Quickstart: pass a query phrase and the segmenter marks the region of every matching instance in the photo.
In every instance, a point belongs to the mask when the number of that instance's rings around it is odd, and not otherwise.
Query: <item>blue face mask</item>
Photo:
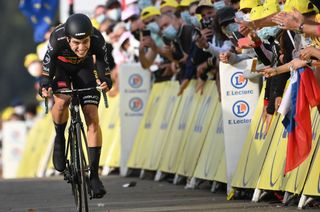
[[[197,28],[200,28],[201,26],[200,22],[196,16],[191,16],[190,19],[191,25]]]
[[[176,37],[177,35],[177,31],[171,24],[165,28],[162,32],[163,36],[170,40],[174,40]]]
[[[129,31],[130,31],[131,27],[131,22],[127,22],[125,25],[126,30]]]
[[[155,22],[153,22],[149,23],[146,27],[147,29],[151,31],[151,32],[156,34],[159,33],[160,29],[159,25]]]
[[[260,38],[264,40],[268,40],[271,37],[275,37],[276,35],[280,30],[278,27],[265,27],[263,28],[257,32],[257,34]]]
[[[182,11],[184,12],[180,13],[180,15],[182,19],[186,24],[191,25],[192,25],[191,21],[191,17],[189,12],[187,11]]]
[[[139,0],[138,2],[138,6],[141,10],[145,8],[151,6],[155,6],[153,5],[151,0]]]
[[[96,21],[100,24],[105,20],[106,16],[105,14],[100,14],[97,18],[96,16]]]
[[[232,35],[232,32],[236,32],[239,31],[239,24],[235,23],[231,23],[229,24],[223,29],[222,30],[225,35],[230,36]]]
[[[118,8],[114,8],[116,9],[112,9],[107,12],[108,17],[113,20],[115,21],[119,21],[121,16],[121,10]]]
[[[213,5],[216,10],[218,10],[224,7],[225,7],[225,3],[224,0],[220,0],[222,1],[215,2]]]

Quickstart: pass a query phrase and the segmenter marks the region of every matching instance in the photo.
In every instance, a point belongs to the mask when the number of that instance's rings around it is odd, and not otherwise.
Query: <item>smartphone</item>
[[[256,72],[257,70],[256,71],[257,62],[257,58],[253,58],[251,70],[251,72]]]
[[[151,31],[149,30],[144,30],[143,29],[142,34],[144,37],[149,36],[151,36]]]

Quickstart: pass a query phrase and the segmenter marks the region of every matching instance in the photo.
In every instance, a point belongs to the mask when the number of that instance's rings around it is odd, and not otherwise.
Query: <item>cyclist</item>
[[[43,72],[40,84],[40,94],[44,97],[50,97],[52,92],[58,89],[70,88],[71,81],[74,88],[85,88],[94,87],[98,84],[105,92],[111,89],[112,83],[110,72],[115,66],[114,60],[111,53],[112,49],[111,44],[106,43],[100,32],[92,26],[90,19],[85,14],[74,14],[69,17],[65,23],[57,27],[51,34],[47,51],[44,57],[43,64]],[[98,198],[103,196],[106,192],[98,174],[98,170],[102,143],[102,138],[98,115],[98,106],[100,99],[100,93],[97,91],[91,91],[79,96],[87,128],[87,133],[89,150],[90,166],[90,183],[92,188],[93,196]],[[52,96],[54,97],[54,103],[51,111],[56,133],[54,144],[53,159],[53,163],[56,170],[62,172],[66,169],[65,146],[65,138],[64,133],[68,118],[68,106],[70,102],[70,97],[66,95],[57,94]],[[93,73],[96,68],[98,72],[98,77]]]

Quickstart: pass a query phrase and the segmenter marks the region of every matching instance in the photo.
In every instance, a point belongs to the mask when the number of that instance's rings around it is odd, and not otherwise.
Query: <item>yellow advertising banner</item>
[[[282,187],[282,190],[284,190],[292,193],[299,194],[301,193],[307,177],[309,170],[312,166],[311,165],[311,161],[314,156],[315,159],[317,152],[316,153],[315,150],[319,144],[318,145],[320,133],[320,116],[318,111],[317,108],[314,108],[311,113],[312,127],[312,149],[309,155],[305,161],[297,168],[295,169],[285,176]],[[313,184],[314,184],[314,188],[317,188],[317,182],[319,181],[314,181]],[[309,178],[312,178],[311,174],[312,174],[310,171]],[[317,169],[320,170],[318,165]],[[319,177],[320,176],[318,173],[317,177]]]
[[[212,120],[206,137],[203,146],[197,165],[195,170],[194,177],[207,180],[214,180],[214,178],[218,179],[223,182],[226,181],[226,177],[221,180],[219,176],[222,174],[217,172],[224,172],[222,176],[226,176],[226,169],[219,169],[221,165],[225,165],[225,156],[223,128],[223,120],[221,107],[221,103],[219,101],[217,107],[214,112]]]
[[[239,162],[231,183],[232,187],[245,188],[256,188],[260,173],[268,150],[274,134],[275,129],[278,125],[279,115],[274,115],[270,124],[270,128],[266,134],[266,125],[263,120],[264,96],[265,90],[265,86],[264,86],[260,95],[259,101],[252,119],[250,127],[240,158]]]
[[[280,120],[284,118],[281,116],[277,125],[275,129],[273,137],[263,165],[262,171],[261,171],[259,180],[258,181],[257,188],[261,189],[272,190],[280,190],[281,188],[282,182],[284,178],[284,170],[286,154],[288,134]]]
[[[194,112],[192,123],[188,130],[188,134],[185,138],[183,151],[181,155],[179,160],[179,164],[177,174],[188,177],[193,176],[205,139],[211,122],[216,109],[221,104],[218,104],[218,93],[216,87],[215,82],[209,80],[206,84],[204,92],[200,97],[198,93],[197,95],[199,99],[194,101],[199,101],[199,104],[197,108]]]
[[[44,153],[45,154],[49,144],[55,134],[54,131],[53,120],[52,122],[51,114],[47,114],[47,115],[37,121],[28,133],[24,152],[22,158],[21,162],[17,171],[17,177],[36,177],[37,171]]]
[[[108,97],[109,103],[109,108],[106,109],[103,102],[100,102],[99,111],[99,115],[100,125],[102,133],[102,140],[103,138],[101,153],[100,162],[100,166],[102,166],[106,165],[106,162],[107,158],[119,157],[119,149],[115,149],[115,147],[120,148],[119,138],[120,128],[120,123],[119,106],[120,102],[119,99],[119,95],[118,95],[114,97]],[[116,153],[115,155],[113,154]]]
[[[143,160],[143,151],[145,151],[144,147],[145,143],[144,144],[145,138],[152,129],[153,127],[153,122],[155,118],[156,114],[159,110],[159,106],[163,100],[162,96],[166,89],[166,84],[167,83],[163,82],[161,83],[155,83],[152,88],[144,114],[140,123],[140,125],[133,145],[127,165],[130,168],[142,168]]]
[[[178,165],[179,156],[183,150],[184,140],[192,123],[194,113],[199,103],[197,100],[199,96],[195,94],[196,81],[192,80],[184,91],[180,101],[179,107],[177,108],[176,115],[169,133],[162,153],[159,168],[160,171],[168,173],[175,173],[177,169]]]
[[[150,131],[146,137],[145,143],[148,144],[148,148],[146,145],[145,153],[146,157],[143,164],[142,168],[148,170],[154,170],[158,169],[161,156],[165,143],[173,123],[174,117],[175,119],[177,109],[179,105],[181,98],[180,96],[176,96],[179,90],[179,83],[176,81],[167,81],[166,84],[166,92],[162,96],[164,103],[164,107],[159,108],[159,110],[156,115],[153,124],[154,128]]]

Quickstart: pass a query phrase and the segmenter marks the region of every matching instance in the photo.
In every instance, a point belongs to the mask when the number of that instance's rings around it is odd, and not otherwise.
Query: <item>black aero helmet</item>
[[[88,36],[91,36],[93,32],[93,27],[91,21],[86,15],[78,13],[79,14],[74,14],[70,16],[67,20],[65,24],[65,32],[66,36],[75,38],[80,39],[82,39]]]

